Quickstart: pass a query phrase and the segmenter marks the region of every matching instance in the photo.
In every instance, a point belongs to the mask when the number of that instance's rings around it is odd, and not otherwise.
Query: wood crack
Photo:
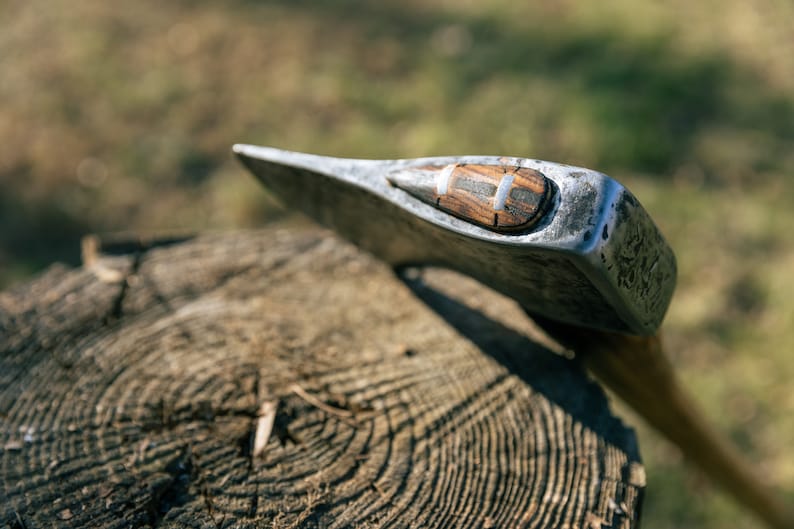
[[[110,309],[103,319],[103,324],[107,326],[121,319],[123,315],[123,307],[124,301],[130,288],[131,279],[137,275],[147,248],[140,244],[134,251],[132,262],[128,270],[121,279],[118,293],[114,299]]]
[[[160,527],[172,511],[176,510],[190,502],[196,496],[193,490],[197,490],[207,514],[217,529],[221,528],[215,517],[215,510],[213,499],[199,463],[199,458],[190,445],[184,445],[177,456],[172,459],[164,468],[167,479],[152,486],[147,510],[150,524],[153,528]]]
[[[152,485],[147,511],[149,515],[149,523],[154,528],[159,527],[170,511],[190,501],[189,486],[193,469],[188,447],[184,446],[178,455],[165,465],[164,471],[168,476],[168,480]]]

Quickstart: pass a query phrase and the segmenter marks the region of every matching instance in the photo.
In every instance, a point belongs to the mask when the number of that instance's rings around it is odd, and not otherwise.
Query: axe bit
[[[709,426],[680,385],[663,350],[658,331],[672,296],[677,276],[674,253],[637,199],[618,182],[597,171],[534,159],[491,156],[466,156],[387,160],[361,160],[327,157],[247,145],[235,145],[233,150],[248,169],[287,206],[294,207],[392,265],[438,265],[457,270],[516,300],[548,334],[582,358],[590,370],[726,490],[773,528],[794,528],[794,514],[767,485],[760,481],[734,447]]]

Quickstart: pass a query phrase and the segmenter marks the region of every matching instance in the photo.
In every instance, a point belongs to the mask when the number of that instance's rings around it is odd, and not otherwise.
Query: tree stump
[[[70,527],[516,527],[573,528],[636,527],[645,481],[633,432],[611,415],[603,391],[588,378],[578,363],[551,349],[516,304],[460,275],[440,270],[415,270],[396,275],[391,269],[326,232],[273,228],[260,231],[200,236],[189,240],[107,246],[97,255],[86,244],[85,265],[78,270],[56,265],[32,282],[0,294],[0,519],[9,528]]]

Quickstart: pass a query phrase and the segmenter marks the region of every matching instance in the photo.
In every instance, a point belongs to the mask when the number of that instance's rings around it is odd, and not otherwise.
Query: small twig
[[[357,423],[354,419],[354,413],[348,410],[332,406],[322,401],[321,400],[305,391],[298,383],[290,385],[289,389],[298,396],[310,404],[323,411],[339,418],[347,424],[353,427],[358,427]]]
[[[305,391],[299,384],[292,384],[289,389],[304,400],[316,407],[328,413],[341,417],[349,418],[353,417],[353,413],[351,411],[329,405],[321,400]]]

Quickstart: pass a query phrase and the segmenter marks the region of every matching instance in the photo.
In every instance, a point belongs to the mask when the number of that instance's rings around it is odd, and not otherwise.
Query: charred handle
[[[660,338],[656,336],[645,337],[621,335],[576,327],[531,316],[553,338],[582,357],[586,365],[596,377],[634,409],[662,434],[678,446],[684,455],[696,464],[717,483],[733,495],[735,499],[753,511],[771,527],[778,529],[794,529],[794,511],[783,503],[776,492],[760,481],[748,464],[726,438],[710,427],[693,402],[683,390],[664,352]]]

